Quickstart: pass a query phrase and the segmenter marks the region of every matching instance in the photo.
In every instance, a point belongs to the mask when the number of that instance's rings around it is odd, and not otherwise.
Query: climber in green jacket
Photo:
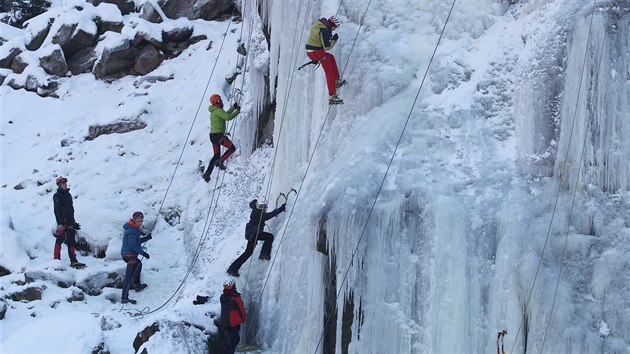
[[[213,148],[214,154],[206,170],[203,175],[203,179],[207,182],[209,182],[212,171],[215,166],[222,170],[226,169],[224,162],[235,152],[236,148],[230,139],[226,135],[226,122],[235,118],[240,113],[240,106],[235,102],[232,107],[226,111],[223,108],[223,102],[221,96],[217,94],[213,94],[210,98],[210,103],[209,110],[211,113],[210,122],[211,120],[211,127],[209,135]],[[220,153],[220,146],[222,145],[228,149],[221,157]]]

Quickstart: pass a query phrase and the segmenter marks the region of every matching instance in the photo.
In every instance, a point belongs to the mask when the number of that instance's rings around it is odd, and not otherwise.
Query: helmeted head
[[[68,179],[62,176],[58,176],[60,177],[57,177],[55,182],[58,187],[61,183],[67,183]]]
[[[339,21],[337,17],[336,16],[332,16],[327,19],[327,20],[331,29],[335,29],[339,27]]]
[[[144,218],[144,216],[142,212],[140,211],[135,211],[132,215],[132,217],[133,221],[137,224],[141,224],[143,222]]]
[[[236,288],[236,282],[232,279],[228,279],[230,280],[226,280],[223,285],[224,290],[235,290]]]
[[[267,204],[266,199],[264,196],[260,196],[262,197],[257,198],[256,203],[256,208],[260,210],[266,210],[267,208]]]
[[[217,94],[214,94],[210,96],[210,101],[211,105],[223,108],[223,102],[221,96]]]

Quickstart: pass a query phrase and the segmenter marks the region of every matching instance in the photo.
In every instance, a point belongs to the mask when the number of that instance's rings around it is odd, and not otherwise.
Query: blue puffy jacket
[[[124,231],[123,240],[121,250],[121,255],[137,255],[145,253],[142,248],[141,244],[149,240],[149,237],[141,237],[142,233],[132,219],[123,225]]]

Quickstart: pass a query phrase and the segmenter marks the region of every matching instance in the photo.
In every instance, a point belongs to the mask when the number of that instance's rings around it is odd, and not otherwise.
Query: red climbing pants
[[[315,60],[319,62],[322,66],[325,72],[327,83],[329,95],[332,95],[336,93],[336,82],[340,76],[336,62],[335,57],[331,54],[322,49],[312,51],[307,51],[307,55],[311,60]]]

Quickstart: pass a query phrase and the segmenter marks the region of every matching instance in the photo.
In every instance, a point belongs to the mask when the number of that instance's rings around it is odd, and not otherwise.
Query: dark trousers
[[[227,354],[234,354],[237,346],[240,340],[240,334],[239,336],[240,328],[240,324],[239,326],[233,327],[228,327],[225,329],[227,333],[228,341],[225,352]]]
[[[226,135],[218,133],[211,133],[210,138],[213,148],[213,152],[214,154],[206,170],[206,174],[210,175],[214,167],[216,162],[220,159],[222,163],[224,162],[235,152],[236,148],[230,139]],[[220,146],[222,145],[228,149],[221,157],[220,153]]]
[[[142,268],[142,264],[140,260],[135,256],[123,256],[123,259],[127,264],[125,276],[123,283],[122,299],[127,299],[128,295],[131,285],[136,285],[140,284],[140,276]]]
[[[62,235],[56,237],[54,249],[54,259],[61,259],[61,252],[62,244],[66,243],[68,250],[68,254],[71,261],[72,262],[77,260],[75,249],[75,230],[71,229],[66,229]]]
[[[233,270],[238,271],[241,267],[249,258],[252,255],[257,242],[258,241],[264,241],[260,254],[270,255],[273,241],[274,237],[271,233],[265,232],[260,232],[256,240],[256,234],[252,235],[248,241],[245,252],[238,257],[230,266],[229,269]]]

